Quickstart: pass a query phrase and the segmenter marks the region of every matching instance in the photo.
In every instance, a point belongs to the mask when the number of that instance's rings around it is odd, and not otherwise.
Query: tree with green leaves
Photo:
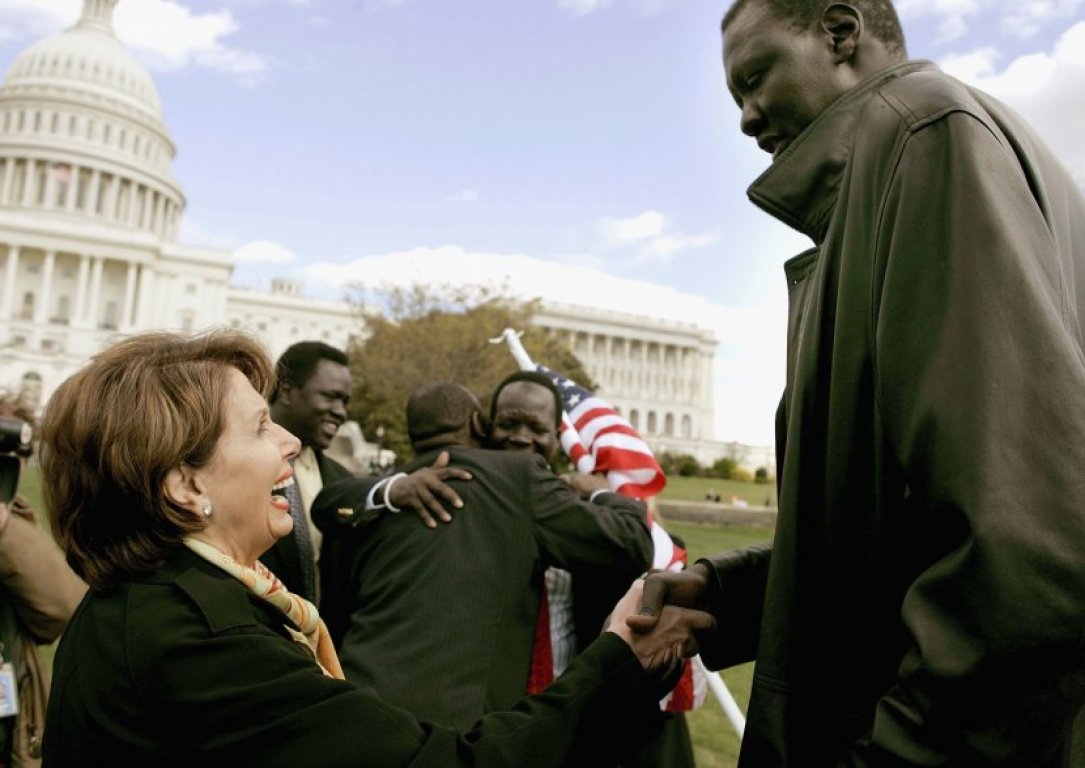
[[[350,415],[360,423],[366,436],[372,436],[379,425],[384,427],[383,446],[396,452],[400,462],[412,456],[405,426],[405,409],[408,396],[419,385],[443,381],[454,381],[470,389],[487,406],[494,386],[518,368],[505,343],[489,343],[507,327],[525,331],[521,341],[532,358],[592,389],[594,384],[565,341],[530,323],[539,302],[511,300],[502,290],[484,286],[451,287],[416,284],[408,288],[383,288],[365,302],[366,333],[349,348],[354,389]]]

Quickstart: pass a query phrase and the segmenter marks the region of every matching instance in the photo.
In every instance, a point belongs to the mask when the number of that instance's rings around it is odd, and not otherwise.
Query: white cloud
[[[1085,186],[1085,146],[1080,139],[1085,133],[1085,38],[1085,22],[1079,22],[1063,32],[1051,52],[1038,52],[1018,57],[1001,70],[997,68],[999,57],[995,50],[987,48],[945,59],[941,64],[946,71],[1005,101],[1019,111],[1044,137],[1056,154],[1069,168],[1080,185]]]
[[[667,225],[666,217],[658,211],[650,210],[633,217],[623,219],[605,218],[599,220],[597,227],[603,238],[602,248],[609,249],[634,247],[635,251],[631,259],[633,263],[668,263],[681,251],[706,247],[720,241],[720,235],[714,232],[692,235],[665,233]]]
[[[599,221],[598,228],[609,245],[623,245],[662,235],[665,224],[665,216],[659,212],[650,210],[633,217],[622,219],[604,218]]]
[[[933,17],[937,19],[937,42],[941,43],[962,38],[971,32],[973,23],[990,28],[995,25],[988,20],[1001,20],[1001,28],[1008,35],[1021,39],[1028,39],[1053,24],[1074,19],[1085,0],[899,0],[895,6],[902,19],[911,20],[923,17]]]
[[[568,12],[574,17],[581,17],[601,10],[607,7],[611,4],[611,0],[558,0],[558,7]]]
[[[1044,27],[1054,22],[1074,18],[1082,4],[1082,0],[1034,0],[1018,4],[1007,3],[1002,24],[1003,29],[1009,34],[1022,38],[1028,38],[1036,34]]]
[[[655,238],[642,248],[634,260],[638,262],[669,262],[680,252],[685,250],[703,248],[718,243],[721,238],[720,234],[715,232],[696,235],[666,235]]]
[[[114,14],[114,28],[118,37],[144,58],[149,66],[160,69],[176,69],[191,66],[197,66],[231,74],[243,82],[256,82],[269,68],[269,60],[262,55],[227,45],[222,40],[237,31],[238,25],[228,9],[196,12],[173,0],[140,0],[136,2],[119,3]],[[70,27],[80,18],[82,0],[0,0],[0,34],[16,37],[41,37]]]
[[[445,202],[469,204],[477,202],[480,198],[478,191],[470,188],[465,188],[444,197]]]
[[[348,285],[358,285],[370,290],[388,286],[463,284],[507,285],[512,296],[528,299],[538,297],[551,301],[688,323],[695,317],[697,325],[712,330],[720,344],[716,365],[716,438],[764,445],[773,442],[773,416],[783,385],[783,358],[779,342],[784,337],[786,320],[786,295],[782,292],[767,302],[752,307],[734,308],[664,286],[621,277],[578,263],[547,261],[521,254],[471,252],[453,244],[436,247],[421,246],[398,252],[362,257],[345,263],[321,262],[300,266],[295,273],[315,289],[341,295]]]
[[[926,16],[934,16],[939,18],[938,29],[938,41],[943,42],[960,38],[968,32],[968,20],[975,16],[986,6],[993,4],[994,0],[900,0],[896,4],[896,8],[902,19],[908,19]]]
[[[236,263],[282,264],[298,262],[298,256],[293,252],[279,244],[268,240],[260,240],[248,243],[235,250],[232,255]]]

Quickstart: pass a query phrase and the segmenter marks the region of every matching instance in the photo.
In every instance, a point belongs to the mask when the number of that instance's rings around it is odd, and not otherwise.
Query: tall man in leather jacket
[[[887,0],[819,1],[737,0],[722,22],[727,85],[741,110],[741,129],[774,157],[771,166],[748,190],[752,202],[810,237],[815,247],[785,263],[790,307],[786,388],[778,413],[779,519],[774,544],[706,559],[684,573],[649,576],[638,626],[649,626],[663,601],[710,606],[722,629],[702,642],[702,658],[718,667],[757,658],[740,766],[1085,765],[1085,733],[1072,727],[1085,699],[1085,247],[1085,207],[1080,190],[1031,129],[1001,103],[908,56],[896,14]]]

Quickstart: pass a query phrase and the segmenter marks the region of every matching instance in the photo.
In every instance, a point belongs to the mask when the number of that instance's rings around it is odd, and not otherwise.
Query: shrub
[[[730,474],[729,479],[741,482],[752,482],[754,478],[752,473],[741,467],[735,467]]]
[[[693,455],[684,454],[677,457],[675,461],[677,472],[680,476],[687,477],[696,476],[701,474],[701,466]]]
[[[733,479],[733,473],[737,468],[737,462],[734,458],[728,457],[723,457],[714,462],[711,472],[713,476],[723,479]]]

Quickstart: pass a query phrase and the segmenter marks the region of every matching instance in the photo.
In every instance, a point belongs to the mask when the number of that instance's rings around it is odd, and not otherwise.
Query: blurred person
[[[346,580],[353,595],[348,629],[339,649],[346,678],[423,718],[465,728],[485,713],[507,708],[524,695],[530,677],[543,570],[554,562],[588,578],[605,577],[624,585],[611,607],[650,562],[651,544],[643,502],[607,491],[591,501],[559,480],[540,458],[481,449],[488,430],[478,398],[459,384],[441,383],[416,388],[407,403],[407,428],[416,457],[397,475],[376,485],[369,477],[346,480],[326,487],[314,504],[313,516],[328,537],[349,540],[353,554]],[[408,473],[427,469],[441,453],[450,457],[450,465],[470,476],[469,482],[453,482],[462,506],[449,524],[430,529],[383,498],[411,479]]]
[[[320,606],[322,535],[311,519],[310,511],[313,500],[324,485],[351,476],[350,470],[324,453],[346,418],[352,392],[352,382],[347,354],[323,342],[314,340],[295,343],[285,350],[276,363],[277,380],[270,400],[271,419],[301,441],[301,450],[292,461],[295,483],[288,495],[295,527],[289,534],[279,539],[261,559],[270,570],[277,574],[289,591]]]
[[[626,585],[602,569],[576,576],[560,568],[550,568],[545,575],[550,636],[537,636],[536,659],[548,657],[555,661],[550,670],[539,670],[542,679],[530,682],[528,691],[543,689],[553,673],[562,671],[573,657],[592,642],[603,625],[611,604],[624,592]],[[541,456],[551,468],[561,454],[559,434],[563,410],[561,394],[549,376],[537,371],[516,371],[498,384],[491,398],[489,446],[501,450],[531,452]],[[664,731],[643,749],[625,759],[623,768],[680,768],[694,765],[693,748],[684,712],[664,712]],[[574,473],[561,476],[563,480],[590,498],[611,492],[606,478],[599,474]]]
[[[785,263],[789,297],[787,382],[777,419],[778,519],[774,543],[701,561],[684,573],[649,576],[637,627],[648,627],[662,603],[707,605],[726,628],[701,649],[706,663],[719,667],[757,659],[740,766],[1079,766],[1085,764],[1085,733],[1070,725],[1085,703],[1085,518],[1080,497],[1085,478],[1085,207],[1079,186],[1020,117],[991,97],[942,73],[930,62],[909,61],[896,11],[887,0],[841,3],[738,0],[723,18],[723,57],[728,87],[741,111],[740,128],[774,159],[748,191],[753,203],[811,237],[815,247]]]
[[[49,688],[48,666],[39,657],[38,646],[53,642],[60,635],[86,590],[86,586],[66,564],[58,548],[39,524],[34,510],[27,499],[15,491],[32,444],[32,415],[23,408],[18,399],[0,396],[0,765],[32,768],[41,764],[41,746]]]
[[[257,559],[294,525],[287,500],[278,492],[292,482],[290,462],[300,448],[299,440],[271,420],[266,398],[274,384],[274,369],[261,344],[240,332],[220,331],[199,336],[145,333],[115,342],[62,384],[47,404],[43,428],[43,486],[54,529],[73,569],[91,585],[57,647],[43,748],[46,765],[118,765],[405,766],[606,764],[608,752],[637,741],[655,728],[654,698],[673,676],[677,657],[695,651],[690,631],[712,621],[698,612],[668,612],[665,630],[635,640],[624,623],[639,602],[639,582],[623,597],[604,636],[543,695],[523,700],[516,709],[482,718],[468,734],[423,722],[341,679],[339,662],[314,605],[288,591]]]

